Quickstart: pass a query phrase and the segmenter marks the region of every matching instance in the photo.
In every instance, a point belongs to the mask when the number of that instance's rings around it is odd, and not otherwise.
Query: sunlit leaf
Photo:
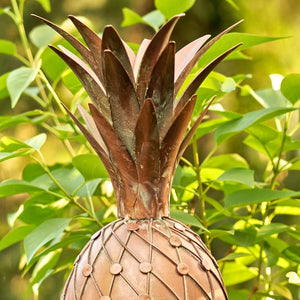
[[[257,233],[257,241],[259,241],[263,239],[264,237],[269,236],[280,233],[288,229],[288,226],[284,224],[278,223],[270,223],[272,224],[264,225],[261,227],[259,229]]]
[[[38,72],[38,69],[34,69],[26,67],[21,67],[17,69],[16,69],[11,72],[10,73],[7,78],[7,85],[8,91],[10,95],[11,101],[11,107],[14,108],[18,101],[21,95],[25,90],[31,83],[35,78]]]
[[[74,165],[84,177],[86,180],[90,180],[100,178],[105,178],[105,179],[109,178],[108,174],[103,164],[97,155],[93,154],[84,154],[76,156],[72,159],[73,166]]]
[[[29,34],[29,36],[32,42],[36,47],[41,48],[47,46],[52,40],[55,35],[55,31],[49,26],[47,25],[40,25],[36,27],[32,29],[32,30]]]
[[[50,241],[60,236],[68,225],[71,219],[63,218],[56,218],[47,220],[33,230],[30,234],[25,237],[24,242],[24,246],[25,252],[27,259],[28,264],[32,258],[37,251],[43,246]]]
[[[76,193],[76,195],[80,197],[84,197],[88,198],[92,196],[94,193],[101,180],[102,179],[96,179],[89,181],[84,184]]]
[[[142,18],[146,23],[152,27],[157,31],[162,24],[163,24],[165,19],[161,12],[158,10],[154,10],[142,17]]]
[[[254,171],[249,169],[243,168],[233,168],[226,171],[220,176],[215,180],[220,181],[229,181],[238,182],[249,186],[252,187],[254,186]]]
[[[251,34],[232,32],[234,33],[228,33],[221,37],[219,41],[218,41],[203,55],[199,61],[199,66],[204,66],[217,57],[222,53],[241,42],[244,43],[238,48],[238,52],[248,48],[261,44],[282,39],[281,37],[273,37],[253,35]],[[235,51],[226,58],[227,59],[235,58],[236,51]]]
[[[293,104],[295,104],[300,98],[300,74],[289,74],[282,80],[281,85],[281,91],[284,96]]]
[[[193,216],[186,212],[178,210],[172,209],[171,208],[170,213],[171,217],[182,222],[183,223],[187,225],[194,226],[201,229],[205,231],[207,231],[207,229],[201,224],[197,218]]]
[[[12,56],[16,54],[16,44],[10,41],[6,40],[0,40],[0,53],[9,55],[13,55]]]
[[[233,193],[226,196],[224,200],[225,202],[225,208],[237,207],[260,203],[262,202],[276,200],[276,199],[287,198],[291,197],[298,196],[300,195],[300,192],[288,191],[277,190],[261,189],[249,189],[245,190],[241,190]]]
[[[195,1],[196,0],[155,0],[155,7],[159,10],[160,10],[163,15],[168,19],[169,19],[173,16],[184,12],[188,10],[194,5]]]
[[[294,108],[290,108],[272,107],[250,112],[239,118],[229,121],[218,127],[214,133],[214,138],[218,144],[219,144],[234,134],[241,131],[246,129],[251,126],[259,122],[262,122],[275,117],[282,114],[295,110]]]
[[[30,140],[25,141],[25,145],[26,144],[30,147],[36,150],[38,150],[42,147],[46,140],[47,136],[46,134],[42,133],[34,137],[29,139]]]
[[[26,235],[27,235],[36,227],[33,225],[23,225],[25,226],[20,226],[13,229],[3,237],[0,241],[0,251],[20,241],[24,239]]]
[[[226,286],[229,286],[247,281],[257,276],[257,270],[253,268],[248,268],[247,266],[234,262],[227,262],[224,264],[223,273],[222,271],[224,281]]]
[[[35,0],[40,3],[45,11],[49,13],[51,10],[51,5],[50,0]]]
[[[289,247],[288,247],[285,249],[284,249],[283,253],[286,257],[295,262],[299,264],[300,264],[300,246],[298,245],[294,245]]]

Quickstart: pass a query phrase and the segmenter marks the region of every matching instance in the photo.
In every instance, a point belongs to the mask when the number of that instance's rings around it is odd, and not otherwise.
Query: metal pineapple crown
[[[68,112],[95,150],[106,167],[113,185],[117,202],[119,217],[130,217],[134,219],[158,218],[169,215],[169,195],[175,170],[182,155],[201,120],[207,111],[207,106],[186,134],[196,101],[195,92],[214,67],[241,44],[239,44],[228,50],[212,61],[201,70],[177,98],[178,92],[191,70],[204,53],[223,35],[236,26],[239,22],[228,28],[206,44],[210,36],[206,35],[190,43],[176,53],[174,41],[169,41],[173,28],[182,14],[172,17],[150,40],[145,39],[141,44],[137,56],[122,39],[112,25],[104,27],[102,39],[93,31],[74,16],[69,17],[85,41],[86,46],[73,36],[49,21],[39,17],[70,43],[81,55],[82,59],[63,47],[57,48],[50,46],[70,67],[81,81],[93,103],[89,104],[91,115],[80,106],[78,108],[89,130],[88,131],[68,109]]]

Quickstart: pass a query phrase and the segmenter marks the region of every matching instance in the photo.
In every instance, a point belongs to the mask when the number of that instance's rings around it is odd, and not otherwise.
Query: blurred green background
[[[300,72],[300,0],[236,0],[237,7],[224,0],[196,0],[195,5],[186,13],[187,17],[180,21],[174,33],[174,38],[177,42],[179,48],[196,38],[207,33],[215,35],[240,19],[246,20],[236,29],[241,32],[287,38],[253,48],[245,53],[252,59],[244,61],[236,61],[222,64],[221,69],[223,73],[229,76],[239,71],[253,75],[247,82],[255,89],[265,88],[270,86],[269,74],[276,73],[284,75]],[[134,1],[130,0],[51,0],[51,13],[47,14],[37,2],[26,1],[24,19],[27,32],[36,26],[41,24],[29,14],[33,13],[43,16],[55,23],[59,24],[65,20],[68,14],[79,16],[84,16],[90,20],[96,31],[101,32],[105,24],[113,24],[119,31],[125,41],[139,43],[144,36],[149,37],[153,35],[152,29],[142,25],[137,25],[127,28],[122,28],[121,24],[123,19],[122,8],[127,7],[142,15],[154,9],[153,1],[145,0]],[[22,245],[18,244],[0,252],[0,300],[14,300],[23,299],[26,290],[27,276],[22,277],[18,266]],[[9,231],[7,216],[14,213],[20,204],[26,199],[26,195],[17,195],[19,196],[0,199],[0,238]],[[0,181],[10,178],[20,178],[25,159],[16,158],[0,164]],[[16,27],[6,15],[0,15],[0,39],[8,39],[18,44],[20,43]],[[62,279],[59,274],[48,279],[40,299],[57,299],[57,286],[61,286]],[[0,138],[6,135],[14,136],[23,140],[36,134],[34,126],[22,124],[9,131],[0,132]],[[43,151],[49,164],[59,161],[61,155],[54,142],[50,139]],[[18,67],[19,62],[10,56],[0,55],[0,75]],[[224,104],[234,110],[234,106],[254,105],[245,98],[230,94],[234,99],[227,99]],[[22,101],[16,107],[13,113],[20,113],[26,110],[35,108],[35,103]],[[11,114],[10,102],[8,98],[0,100],[0,115]],[[236,141],[231,139],[229,144],[224,144],[224,151],[230,151],[230,148],[243,147],[233,143]],[[0,8],[10,6],[10,0],[0,0]],[[67,101],[69,96],[67,92],[62,90],[61,98]],[[297,180],[292,180],[290,185],[297,184]]]

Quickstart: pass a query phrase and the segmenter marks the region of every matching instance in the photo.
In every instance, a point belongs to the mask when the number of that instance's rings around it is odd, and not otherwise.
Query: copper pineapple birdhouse
[[[221,275],[216,262],[197,234],[184,225],[169,217],[169,197],[174,173],[182,155],[208,108],[206,107],[186,133],[197,98],[195,94],[198,88],[215,66],[240,45],[236,45],[203,67],[178,97],[179,89],[196,63],[215,42],[238,23],[232,26],[207,43],[208,34],[192,42],[176,53],[175,42],[169,40],[174,27],[181,15],[177,15],[170,19],[151,39],[142,41],[137,56],[121,38],[113,26],[106,26],[101,38],[74,16],[69,17],[80,33],[86,45],[61,28],[45,19],[40,18],[54,29],[78,51],[82,59],[63,47],[51,47],[69,66],[80,80],[93,103],[89,105],[91,115],[80,106],[78,107],[87,128],[69,111],[70,115],[93,147],[108,171],[115,193],[119,219],[96,232],[78,256],[64,288],[61,299],[99,299],[104,300],[141,299],[181,299],[190,300],[211,299],[215,300],[228,299]]]

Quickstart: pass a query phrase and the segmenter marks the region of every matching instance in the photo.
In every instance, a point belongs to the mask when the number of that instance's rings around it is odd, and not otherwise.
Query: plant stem
[[[202,225],[206,228],[207,226],[206,214],[205,207],[205,200],[203,196],[203,190],[201,178],[201,173],[200,175],[201,170],[199,158],[197,141],[195,137],[194,136],[192,142],[193,156],[194,166],[197,178],[198,184],[198,195],[197,197],[199,201],[200,205],[200,217]],[[205,232],[203,235],[203,241],[208,247],[208,236]]]

